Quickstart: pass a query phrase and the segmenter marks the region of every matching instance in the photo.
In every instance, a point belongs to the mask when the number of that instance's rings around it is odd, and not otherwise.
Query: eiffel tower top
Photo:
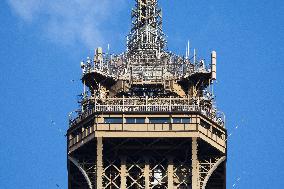
[[[84,86],[84,91],[82,95],[81,108],[83,112],[93,107],[111,107],[115,108],[120,104],[128,105],[134,107],[143,104],[147,106],[163,105],[168,103],[183,106],[197,107],[202,106],[205,112],[213,112],[215,121],[218,117],[214,101],[214,96],[211,87],[213,82],[216,78],[216,51],[211,52],[211,64],[206,65],[204,59],[198,60],[195,52],[191,58],[188,46],[185,57],[166,51],[166,41],[162,29],[162,12],[158,5],[158,0],[136,0],[136,4],[131,14],[132,22],[132,28],[127,38],[127,51],[118,55],[103,52],[102,48],[97,48],[93,59],[89,59],[85,62],[81,62],[81,67],[83,72],[82,79]],[[150,105],[148,99],[154,99]],[[168,100],[175,98],[176,101]],[[223,125],[222,120],[219,124]],[[123,99],[128,97],[128,100]],[[137,111],[140,111],[138,107]]]

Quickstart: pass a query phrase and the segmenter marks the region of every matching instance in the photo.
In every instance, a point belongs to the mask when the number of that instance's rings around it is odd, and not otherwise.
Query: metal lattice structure
[[[227,133],[225,127],[225,117],[223,113],[217,110],[211,88],[216,78],[216,51],[211,53],[211,62],[208,66],[204,60],[198,60],[195,53],[190,57],[189,48],[185,56],[180,56],[167,51],[165,35],[162,30],[162,12],[158,5],[157,0],[136,0],[136,4],[131,14],[132,20],[132,28],[130,33],[127,37],[127,49],[124,53],[117,55],[103,52],[102,48],[97,48],[94,56],[81,63],[84,90],[79,101],[80,108],[70,114],[70,126],[67,132],[68,140],[68,189],[75,189],[226,189],[226,149]]]

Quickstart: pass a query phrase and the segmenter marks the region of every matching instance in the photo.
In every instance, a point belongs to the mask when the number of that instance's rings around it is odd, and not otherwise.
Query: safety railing
[[[92,108],[90,108],[84,111],[79,111],[79,112],[76,118],[72,118],[70,114],[69,120],[70,126],[74,125],[78,123],[82,120],[86,118],[95,113],[106,112],[119,112],[123,113],[132,112],[132,113],[143,112],[147,113],[148,112],[186,112],[188,113],[193,112],[197,112],[218,124],[219,125],[223,127],[224,127],[225,123],[225,116],[222,112],[216,111],[212,111],[212,110],[205,107],[196,105],[178,104],[170,104],[166,103],[166,100],[164,103],[154,104],[134,105],[132,104],[123,104],[123,100],[122,105],[114,102],[110,102],[107,104],[99,104],[95,103]]]

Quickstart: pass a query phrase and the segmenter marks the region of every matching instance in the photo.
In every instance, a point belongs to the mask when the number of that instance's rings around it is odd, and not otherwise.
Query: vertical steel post
[[[174,185],[173,181],[174,173],[173,158],[172,157],[168,157],[168,167],[167,171],[168,177],[168,189],[174,189]]]
[[[145,189],[150,189],[150,170],[149,159],[147,158],[145,158],[145,166],[144,171],[145,185]]]
[[[192,189],[200,189],[199,182],[199,170],[198,153],[198,147],[197,138],[195,137],[193,138],[192,139]]]
[[[127,173],[126,162],[126,157],[122,156],[121,159],[121,171],[120,169],[121,184],[120,189],[126,189],[127,185],[126,181],[127,177]]]
[[[103,187],[103,179],[102,181],[103,175],[103,171],[104,173],[103,168],[103,141],[102,137],[98,137],[97,140],[97,176],[96,174],[97,178],[97,189],[102,189]]]

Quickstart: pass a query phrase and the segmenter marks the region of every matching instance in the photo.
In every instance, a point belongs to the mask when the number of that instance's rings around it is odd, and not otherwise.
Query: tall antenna
[[[188,39],[187,50],[187,56],[190,57],[190,43]]]
[[[188,59],[189,55],[188,57],[188,48],[187,50],[188,46],[186,46],[186,54],[185,52],[186,57],[184,58]]]
[[[158,51],[160,49],[162,50],[165,46],[166,41],[164,35],[162,31],[162,10],[158,6],[157,0],[136,0],[136,7],[132,11],[132,28],[130,33],[128,37],[128,51],[137,51],[146,47],[144,46],[150,47],[154,50]]]

